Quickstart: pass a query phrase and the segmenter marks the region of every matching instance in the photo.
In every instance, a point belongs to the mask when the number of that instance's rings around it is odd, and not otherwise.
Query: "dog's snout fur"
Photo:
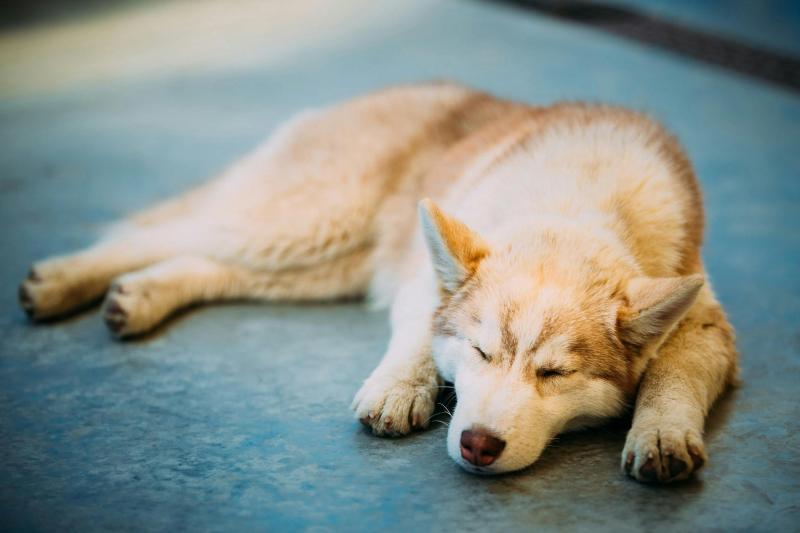
[[[482,428],[476,427],[476,428],[465,430],[461,433],[460,444],[461,456],[470,463],[477,466],[487,466],[491,464],[500,456],[506,445],[505,441],[493,435],[487,430]]]

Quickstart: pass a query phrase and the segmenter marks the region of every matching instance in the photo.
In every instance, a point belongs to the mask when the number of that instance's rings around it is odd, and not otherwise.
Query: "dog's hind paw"
[[[401,380],[372,375],[364,384],[356,395],[351,406],[360,422],[371,429],[374,435],[394,437],[404,435],[414,430],[426,428],[434,411],[435,401],[438,390],[438,384],[435,377],[431,379]]]
[[[102,314],[105,324],[114,335],[121,338],[136,335],[148,331],[163,319],[164,313],[155,294],[155,288],[135,279],[135,274],[125,276],[113,284],[107,295],[102,307]]]
[[[707,459],[702,438],[698,431],[675,428],[653,428],[641,429],[634,427],[629,431],[622,455],[622,468],[626,474],[641,482],[652,483],[664,483],[686,479],[703,466]]]
[[[19,305],[31,320],[46,320],[64,315],[80,305],[88,297],[84,293],[86,288],[75,282],[70,276],[70,267],[68,261],[57,258],[40,262],[31,267],[27,276],[20,285],[18,291]]]

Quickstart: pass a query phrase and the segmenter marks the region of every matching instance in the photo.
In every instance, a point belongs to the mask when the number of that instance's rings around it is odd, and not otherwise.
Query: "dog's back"
[[[409,180],[415,186],[394,191],[380,220],[376,278],[384,283],[373,283],[378,298],[391,299],[379,293],[392,285],[386,282],[390,274],[397,275],[397,264],[416,263],[423,242],[410,240],[416,220],[413,207],[418,197],[430,197],[481,234],[494,237],[511,227],[546,226],[548,215],[571,216],[575,224],[584,224],[588,231],[612,231],[634,255],[646,274],[653,276],[673,276],[701,272],[700,249],[703,231],[702,199],[691,166],[674,138],[658,124],[643,114],[616,107],[570,103],[538,108],[496,101],[502,110],[446,150],[425,169],[423,181]],[[452,114],[446,120],[458,121]],[[405,272],[414,272],[410,265]]]

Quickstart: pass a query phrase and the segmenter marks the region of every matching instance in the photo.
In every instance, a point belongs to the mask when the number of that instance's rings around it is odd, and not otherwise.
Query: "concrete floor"
[[[235,31],[244,22],[232,22],[223,33],[225,52],[211,58],[195,53],[172,54],[192,25],[177,26],[174,43],[162,35],[155,53],[116,71],[109,66],[149,47],[146,37],[134,46],[113,37],[123,31],[75,30],[84,49],[69,61],[51,59],[64,48],[54,33],[0,35],[0,134],[0,334],[0,530],[393,530],[800,531],[798,380],[800,376],[800,97],[793,93],[582,28],[479,2],[439,0],[369,4],[346,1],[340,10],[365,10],[342,17],[316,15],[314,27],[304,27],[301,15],[281,21],[286,46],[275,48],[270,32]],[[446,457],[444,426],[400,440],[378,440],[362,430],[347,410],[352,395],[381,355],[389,334],[384,313],[371,313],[358,304],[306,306],[227,305],[188,312],[144,340],[115,343],[93,310],[56,325],[30,325],[16,306],[16,286],[32,260],[87,244],[103,223],[198,182],[244,152],[293,112],[396,82],[431,78],[453,78],[507,96],[540,103],[566,98],[611,101],[650,111],[679,135],[693,159],[705,191],[709,225],[704,255],[715,286],[738,330],[744,385],[724,398],[711,415],[706,442],[711,460],[697,480],[669,488],[640,485],[625,478],[617,468],[627,422],[558,439],[531,470],[498,478],[479,478],[463,473]],[[701,12],[736,18],[742,10],[717,5]],[[800,28],[795,10],[781,20],[782,27]],[[142,15],[112,14],[124,22]],[[742,17],[729,28],[750,27]]]

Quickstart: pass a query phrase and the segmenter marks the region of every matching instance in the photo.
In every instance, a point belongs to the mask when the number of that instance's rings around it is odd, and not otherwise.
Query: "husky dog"
[[[508,101],[453,84],[437,83],[392,88],[322,110],[303,113],[279,128],[267,142],[210,183],[117,224],[103,240],[85,250],[35,263],[20,288],[21,307],[35,320],[55,318],[105,295],[102,311],[107,326],[120,338],[147,332],[178,308],[199,302],[245,298],[299,301],[369,296],[377,303],[391,306],[392,337],[382,360],[352,401],[356,417],[377,435],[398,436],[428,426],[440,383],[452,382],[459,400],[448,429],[447,450],[454,461],[470,472],[492,474],[520,469],[535,462],[549,441],[560,432],[596,425],[636,404],[633,420],[622,455],[622,470],[639,481],[666,482],[687,478],[707,461],[703,440],[704,419],[711,405],[738,373],[734,334],[705,277],[700,252],[703,229],[701,195],[690,165],[675,139],[646,117],[620,108],[567,103],[542,108]]]

